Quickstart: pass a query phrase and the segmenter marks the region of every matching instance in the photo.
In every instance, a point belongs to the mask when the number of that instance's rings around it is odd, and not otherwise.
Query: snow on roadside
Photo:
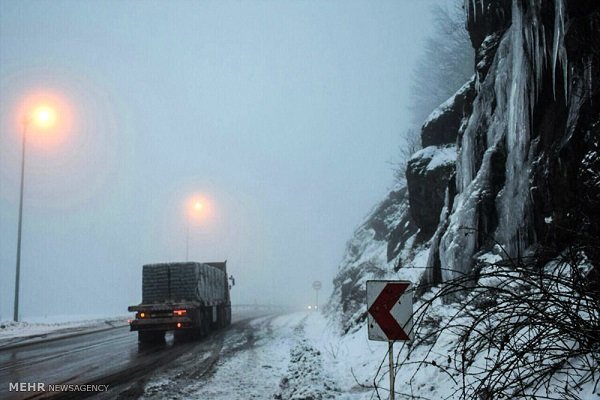
[[[223,364],[219,366],[216,373],[207,386],[196,394],[203,394],[198,398],[257,399],[271,398],[274,391],[289,361],[289,350],[294,341],[293,334],[295,328],[306,313],[296,313],[277,317],[269,321],[253,321],[252,326],[256,331],[255,338],[247,350],[229,359],[225,358]],[[232,375],[237,378],[232,382]]]
[[[339,392],[336,398],[347,400],[370,399],[373,393],[371,386],[372,380],[379,363],[386,353],[387,345],[367,340],[366,326],[353,333],[341,337],[321,313],[313,313],[307,318],[305,331],[307,340],[311,341],[312,345],[320,351],[322,356],[322,365],[336,383]],[[387,393],[383,393],[381,397],[386,398]]]
[[[27,321],[22,322],[6,321],[0,322],[0,347],[12,344],[16,341],[20,343],[28,339],[32,339],[49,336],[47,335],[60,336],[90,330],[95,330],[126,325],[128,316],[112,316],[108,317],[92,316],[54,316],[52,317],[41,317],[31,318]]]
[[[363,400],[377,398],[374,381],[377,383],[379,396],[387,399],[389,386],[387,348],[387,342],[368,341],[366,323],[355,332],[340,337],[323,315],[316,313],[308,317],[306,323],[306,336],[313,346],[321,352],[324,369],[330,374],[332,380],[336,382],[338,393],[334,398],[346,400]],[[433,365],[421,366],[417,374],[418,364],[409,364],[396,371],[396,392],[409,398],[414,394],[433,399],[452,398],[454,383],[444,371],[448,358],[447,352],[454,338],[448,335],[440,340],[435,353],[428,355],[426,345],[412,353],[415,360],[426,359],[433,361]],[[405,357],[407,349],[399,341],[395,347],[395,358],[397,362],[400,351]],[[443,315],[446,308],[441,306],[440,310]]]
[[[203,342],[199,343],[200,349],[182,357],[169,368],[159,371],[150,377],[144,388],[141,398],[145,400],[162,399],[226,399],[230,400],[269,399],[276,392],[290,361],[290,351],[297,342],[295,330],[307,314],[303,312],[279,316],[258,318],[250,322],[250,327],[239,327],[233,326],[224,334],[222,349],[202,349]],[[214,341],[208,341],[209,346],[214,347]]]
[[[462,388],[463,383],[468,387],[476,381],[477,377],[472,372],[462,380],[460,355],[456,353],[463,327],[472,323],[471,318],[458,312],[461,308],[461,303],[443,303],[441,299],[435,299],[415,333],[415,340],[411,348],[402,342],[397,342],[394,347],[396,371],[395,389],[397,398],[448,399],[463,397]],[[320,350],[323,357],[322,364],[335,382],[341,394],[335,398],[347,400],[364,400],[378,398],[387,398],[389,385],[387,342],[368,341],[366,323],[361,324],[359,330],[340,336],[336,325],[320,314],[315,313],[308,317],[306,323],[306,335],[316,349]],[[575,358],[570,361],[571,365],[553,377],[550,386],[557,389],[564,385],[563,376],[569,376],[574,380],[582,377],[580,368],[585,371],[584,365],[594,365],[593,356]],[[576,389],[574,398],[587,399],[600,399],[600,387],[597,376],[591,376]],[[470,371],[483,371],[489,359],[495,353],[485,349],[478,353],[470,348],[465,354]],[[413,309],[418,310],[424,300],[431,299],[437,289],[433,289],[415,303]],[[548,397],[541,387],[538,393],[527,393],[532,396]],[[440,326],[445,328],[440,332]]]
[[[323,368],[322,353],[314,341],[306,337],[305,330],[307,317],[303,319],[300,323],[294,330],[294,334],[296,338],[296,345],[291,349],[290,356],[290,361],[288,366],[286,375],[282,378],[280,385],[280,390],[274,397],[275,399],[306,400],[317,400],[339,398],[339,390],[332,379],[330,378],[327,370]]]

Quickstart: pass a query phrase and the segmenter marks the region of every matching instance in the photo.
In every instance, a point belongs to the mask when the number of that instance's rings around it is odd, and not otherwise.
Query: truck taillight
[[[185,310],[175,310],[174,309],[173,314],[177,316],[182,316],[187,314],[187,310],[183,309]]]

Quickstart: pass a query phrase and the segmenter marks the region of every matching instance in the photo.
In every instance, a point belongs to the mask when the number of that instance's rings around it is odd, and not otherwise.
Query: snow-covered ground
[[[314,312],[262,318],[253,321],[250,329],[231,329],[224,337],[222,350],[215,349],[215,358],[211,361],[211,354],[190,354],[174,363],[175,367],[161,371],[149,380],[144,389],[143,399],[266,399],[309,400],[332,399],[359,400],[387,398],[389,385],[387,343],[368,341],[366,324],[354,333],[339,337],[330,323],[322,314]],[[433,347],[423,345],[412,350],[411,361],[405,361],[401,367],[396,366],[396,398],[452,399],[460,396],[460,375],[453,367],[452,349],[457,337],[448,331]],[[455,313],[454,308],[440,304],[436,309],[435,317],[443,321]],[[583,386],[579,395],[586,399],[600,399],[592,383]],[[395,347],[396,360],[405,358],[408,348],[398,341]]]
[[[379,393],[382,398],[387,398],[388,377],[387,372],[387,343],[368,341],[366,326],[352,334],[341,337],[336,334],[327,319],[320,313],[300,312],[282,316],[260,318],[251,322],[251,329],[233,328],[224,335],[222,348],[185,355],[172,364],[149,377],[144,385],[143,399],[287,399],[336,399],[357,400],[378,398],[373,385],[374,380],[380,385]],[[448,394],[444,384],[448,380],[438,368],[426,369],[409,379],[414,371],[398,371],[396,392],[410,394],[410,390],[404,384],[410,380],[415,390],[421,391],[426,386],[432,398],[445,398]]]
[[[77,315],[66,315],[62,316],[32,317],[23,322],[6,321],[0,321],[0,347],[33,342],[37,340],[46,340],[50,338],[58,337],[114,327],[125,326],[127,323],[128,316]]]
[[[250,326],[233,325],[223,336],[220,349],[212,340],[206,342],[215,349],[198,349],[192,354],[185,355],[168,367],[157,372],[148,378],[144,388],[143,399],[161,399],[165,398],[176,399],[269,399],[275,395],[290,363],[291,352],[303,335],[298,331],[306,319],[307,313],[295,313],[287,315],[257,318],[250,322]]]

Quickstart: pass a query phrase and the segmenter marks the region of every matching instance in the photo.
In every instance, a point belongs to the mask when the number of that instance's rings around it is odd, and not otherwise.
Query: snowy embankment
[[[559,398],[563,392],[580,399],[600,399],[600,388],[598,378],[586,375],[586,363],[594,362],[591,357],[574,355],[556,367],[556,372],[546,383],[550,390],[518,376],[533,366],[532,356],[511,358],[511,347],[517,349],[529,346],[524,340],[531,335],[531,330],[523,329],[510,338],[505,350],[496,351],[489,346],[485,349],[477,349],[478,341],[470,341],[472,348],[462,348],[465,328],[474,324],[473,320],[462,312],[462,304],[445,304],[434,289],[413,305],[419,323],[413,344],[397,341],[394,351],[396,380],[395,385],[396,398],[425,399],[482,398],[496,398],[492,392],[486,392],[485,386],[473,394],[472,389],[494,362],[514,362],[514,369],[509,377],[492,376],[499,381],[506,378],[523,384],[523,393],[517,394],[513,398]],[[309,350],[304,352],[298,363],[299,367],[292,365],[288,372],[296,371],[294,381],[300,389],[280,399],[321,399],[332,398],[348,400],[363,400],[389,397],[388,343],[368,340],[366,322],[355,332],[340,337],[335,328],[320,314],[312,314],[305,321],[303,341],[309,345]],[[540,378],[546,379],[540,371],[556,361],[550,354],[537,365],[537,370],[528,373],[540,373]],[[565,381],[572,385],[579,381],[574,392],[564,389]],[[564,350],[553,341],[556,355]],[[320,381],[313,379],[314,374],[323,376]],[[575,344],[568,344],[568,348],[575,348]],[[431,302],[429,307],[425,307],[427,302]],[[550,334],[546,333],[551,342]],[[500,318],[496,323],[501,324]]]
[[[193,352],[188,353],[170,365],[158,370],[144,381],[140,398],[145,400],[158,399],[220,399],[237,400],[278,398],[286,399],[312,398],[317,399],[322,398],[319,384],[323,375],[315,372],[312,361],[317,354],[303,351],[310,345],[303,342],[305,338],[304,328],[307,316],[305,311],[286,315],[272,315],[254,319],[248,323],[240,322],[225,331],[219,332],[200,342]],[[298,397],[301,393],[318,394],[314,397]],[[307,371],[308,363],[314,372]]]
[[[123,326],[127,325],[128,316],[76,316],[70,315],[68,316],[36,317],[23,322],[5,321],[0,322],[0,348],[56,338]]]

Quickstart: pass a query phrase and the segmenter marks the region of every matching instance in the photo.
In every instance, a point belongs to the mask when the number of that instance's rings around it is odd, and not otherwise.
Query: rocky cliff
[[[358,230],[350,242],[335,283],[329,310],[342,310],[345,332],[364,317],[364,281],[372,276],[407,277],[424,285],[436,284],[472,272],[479,254],[500,249],[505,257],[518,258],[526,254],[536,256],[541,262],[574,245],[584,250],[594,266],[599,264],[600,222],[600,104],[599,86],[600,50],[600,2],[593,0],[466,0],[465,21],[475,53],[473,77],[424,122],[421,133],[423,148],[410,159],[406,172],[407,188],[393,191]],[[375,248],[380,249],[374,263],[369,264],[367,254]]]

